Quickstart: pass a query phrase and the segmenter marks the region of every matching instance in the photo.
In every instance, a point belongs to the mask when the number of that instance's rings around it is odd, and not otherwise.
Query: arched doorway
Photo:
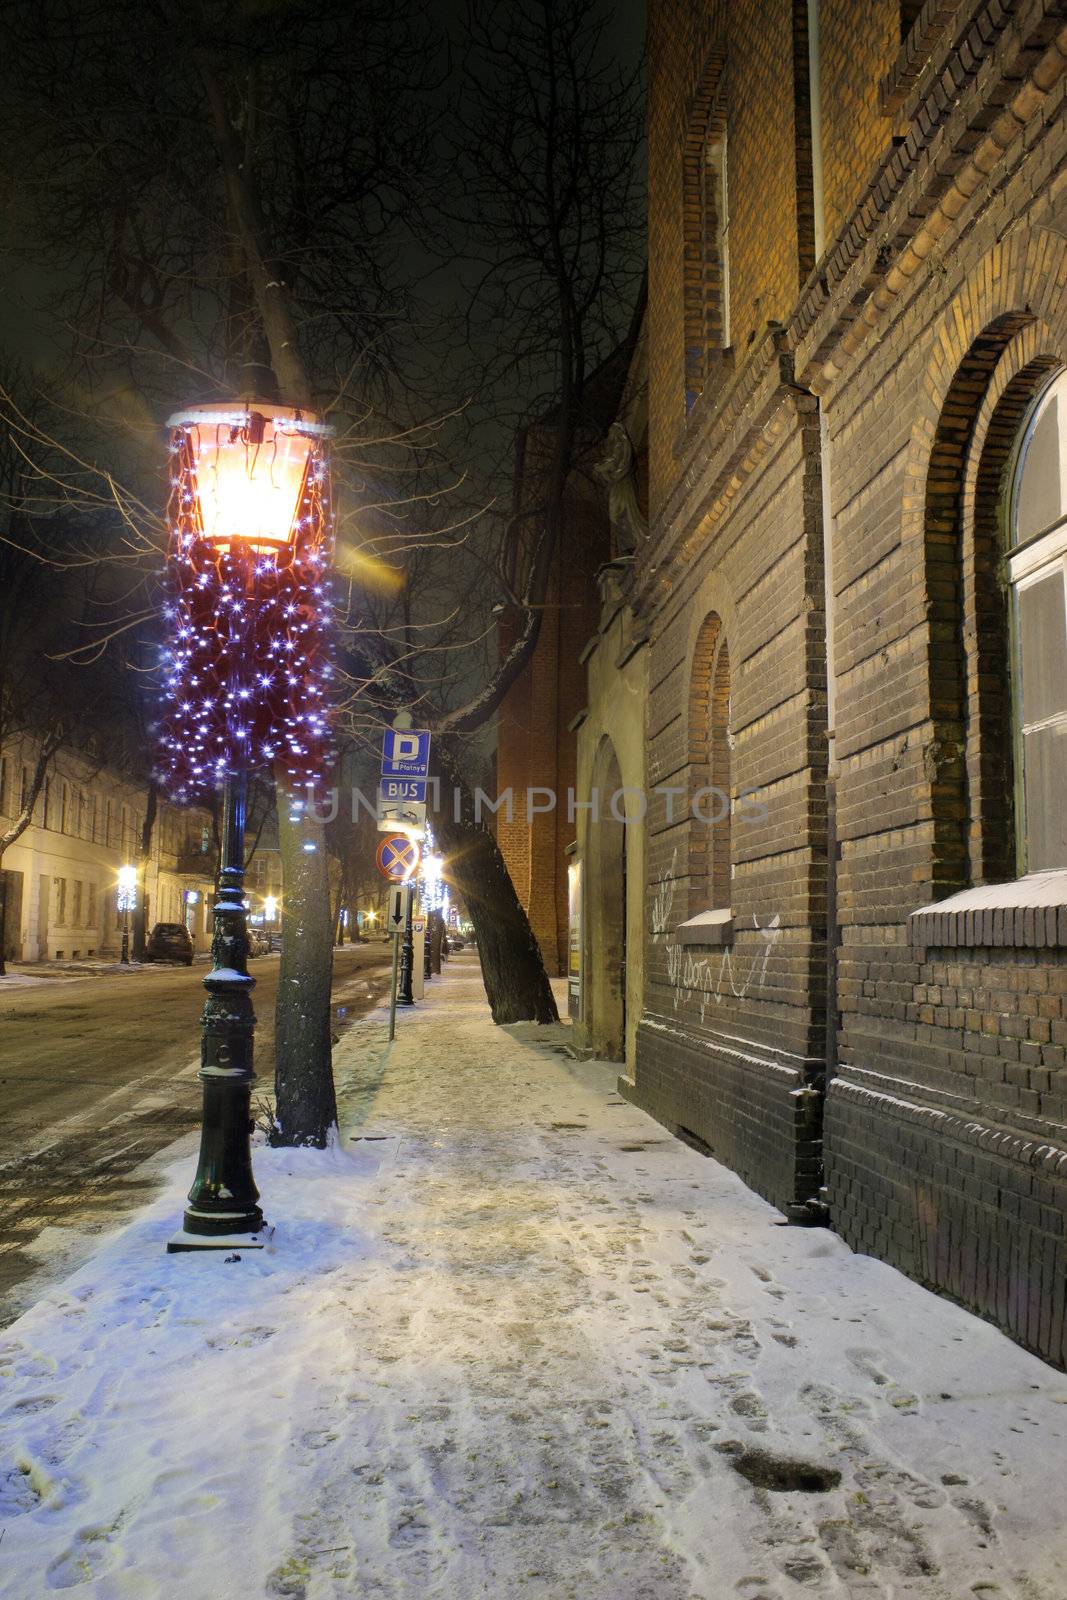
[[[626,1017],[626,914],[627,890],[625,810],[620,766],[611,740],[605,736],[598,749],[592,778],[597,810],[590,815],[587,843],[588,872],[586,914],[587,919],[588,1023],[590,1041],[597,1056],[618,1062],[625,1059]]]

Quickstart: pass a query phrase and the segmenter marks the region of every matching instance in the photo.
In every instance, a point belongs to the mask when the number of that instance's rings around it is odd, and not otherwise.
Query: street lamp
[[[165,680],[168,708],[160,737],[172,792],[187,799],[222,780],[221,860],[214,910],[213,967],[203,981],[208,994],[202,1017],[203,1120],[199,1161],[180,1232],[167,1244],[170,1251],[254,1246],[263,1221],[252,1171],[250,1136],[254,1026],[244,893],[244,831],[248,772],[256,766],[284,770],[294,790],[318,776],[328,748],[325,699],[329,671],[326,632],[330,513],[325,424],[297,408],[255,403],[193,407],[171,417],[171,533],[168,563],[172,649]]]
[[[137,870],[135,866],[127,865],[119,868],[118,877],[118,908],[123,914],[123,920],[120,963],[129,965],[130,911],[134,908],[137,888]]]

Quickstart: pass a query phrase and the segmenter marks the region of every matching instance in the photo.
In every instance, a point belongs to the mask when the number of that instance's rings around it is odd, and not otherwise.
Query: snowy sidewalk
[[[792,1230],[725,1169],[691,1151],[617,1096],[611,1069],[566,1058],[563,1029],[493,1029],[472,958],[454,960],[387,1047],[380,1013],[350,1029],[338,1049],[338,1080],[349,1118],[339,1151],[256,1153],[265,1212],[277,1230],[270,1249],[228,1264],[219,1256],[165,1256],[194,1163],[179,1163],[166,1195],[0,1337],[0,1595],[22,1600],[63,1588],[117,1600],[257,1600],[260,1596],[626,1600],[785,1600],[796,1597],[1063,1600],[1061,1501],[1067,1470],[1067,1381],[980,1322],[846,1247],[826,1230]]]

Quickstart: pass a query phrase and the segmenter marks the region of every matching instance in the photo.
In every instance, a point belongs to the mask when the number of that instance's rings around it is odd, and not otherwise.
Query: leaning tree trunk
[[[277,810],[283,881],[281,962],[275,1009],[275,1117],[272,1144],[324,1146],[338,1121],[333,1075],[330,1001],[333,952],[333,926],[323,825],[306,813],[295,814],[279,781]]]
[[[558,1022],[558,1012],[539,947],[493,833],[475,816],[473,800],[451,752],[441,739],[435,740],[437,768],[442,781],[441,803],[433,819],[434,832],[448,859],[448,876],[465,903],[475,929],[484,985],[494,1023],[501,1024],[530,1020],[540,1023]]]

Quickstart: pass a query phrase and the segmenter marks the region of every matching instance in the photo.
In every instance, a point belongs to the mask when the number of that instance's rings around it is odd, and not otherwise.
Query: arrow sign
[[[412,892],[409,886],[395,886],[389,891],[385,925],[388,932],[394,934],[404,933],[406,925],[408,903]]]
[[[382,778],[404,778],[425,780],[428,776],[431,733],[427,730],[411,730],[390,728],[384,732],[381,771]]]
[[[396,883],[403,883],[412,877],[417,870],[421,854],[419,843],[405,835],[395,835],[382,840],[378,847],[376,855],[378,869],[386,879]]]

